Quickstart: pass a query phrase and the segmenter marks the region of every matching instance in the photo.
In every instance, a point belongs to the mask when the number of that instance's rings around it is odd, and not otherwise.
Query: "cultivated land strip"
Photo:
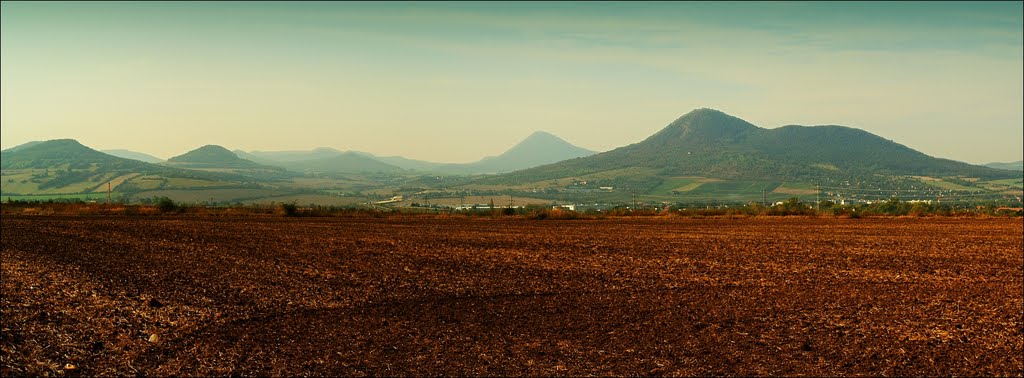
[[[1022,375],[1024,345],[1022,224],[1019,219],[644,218],[562,221],[534,221],[518,219],[397,217],[391,218],[42,217],[5,216],[2,220],[2,297],[0,301],[0,374],[169,375],[590,375]]]

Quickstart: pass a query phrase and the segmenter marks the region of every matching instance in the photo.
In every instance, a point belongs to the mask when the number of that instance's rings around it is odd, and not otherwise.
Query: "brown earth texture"
[[[968,375],[1021,376],[1024,372],[1022,223],[1021,219],[641,218],[578,220],[400,217],[389,218],[123,217],[3,216],[2,221],[2,299],[0,303],[0,375],[202,375],[330,375],[334,376],[427,375],[573,376],[588,375],[869,375],[873,376]]]

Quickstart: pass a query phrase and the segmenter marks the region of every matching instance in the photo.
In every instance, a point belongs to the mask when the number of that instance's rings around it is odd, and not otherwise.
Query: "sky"
[[[641,141],[694,108],[715,108],[767,129],[788,125],[841,125],[860,128],[933,156],[975,163],[1021,160],[1024,153],[1024,27],[1022,3],[873,2],[773,3],[689,2],[480,2],[369,3],[347,2],[5,2],[0,3],[0,108],[0,147],[5,149],[34,140],[72,138],[96,149],[128,149],[168,158],[209,143],[246,151],[303,150],[325,147],[442,162],[469,162],[501,153],[536,130],[547,131],[581,147],[603,151]]]

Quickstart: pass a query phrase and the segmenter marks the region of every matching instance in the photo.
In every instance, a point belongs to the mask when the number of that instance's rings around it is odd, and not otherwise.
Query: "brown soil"
[[[663,218],[554,221],[406,218],[374,219],[43,217],[2,217],[2,298],[0,302],[0,375],[497,375],[1024,375],[1024,267],[1023,227],[1020,219],[860,219],[766,218],[724,219]]]

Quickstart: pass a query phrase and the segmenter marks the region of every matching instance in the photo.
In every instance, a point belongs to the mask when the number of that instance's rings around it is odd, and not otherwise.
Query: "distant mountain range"
[[[991,168],[1007,170],[1016,171],[1024,171],[1024,161],[1017,161],[1015,162],[994,162],[985,164],[983,165]]]
[[[283,170],[282,168],[269,165],[260,164],[246,159],[239,158],[236,154],[221,146],[217,145],[206,145],[181,155],[170,158],[164,164],[170,166],[194,169],[239,169],[248,170],[255,169],[278,170]]]
[[[538,130],[500,155],[486,157],[478,161],[469,163],[439,163],[417,160],[394,156],[390,157],[377,156],[367,153],[362,153],[377,160],[409,170],[450,174],[481,174],[509,172],[580,157],[592,155],[597,152],[576,146],[552,134]]]
[[[487,157],[473,163],[441,163],[417,160],[396,156],[377,156],[368,152],[344,151],[323,147],[308,151],[234,151],[237,155],[259,163],[284,167],[294,171],[309,171],[333,173],[360,172],[400,172],[404,170],[430,173],[453,174],[475,174],[508,172],[594,154],[596,152],[575,146],[549,133],[538,131],[528,137],[500,155]]]
[[[449,189],[504,187],[536,193],[559,193],[566,190],[589,191],[620,189],[639,193],[668,196],[698,194],[694,188],[711,195],[730,190],[749,193],[751,187],[772,189],[781,188],[780,195],[809,191],[813,184],[858,186],[871,189],[926,186],[940,190],[990,190],[1011,193],[1021,184],[1022,163],[993,163],[988,167],[932,157],[862,130],[840,126],[786,126],[767,130],[714,109],[697,109],[681,117],[643,141],[599,154],[573,145],[553,135],[542,132],[534,133],[502,154],[466,164],[444,164],[397,157],[379,157],[367,153],[323,148],[306,151],[231,151],[221,146],[207,145],[156,164],[142,162],[159,158],[124,150],[110,150],[129,159],[94,150],[70,139],[30,142],[0,152],[0,166],[3,176],[0,191],[7,195],[42,195],[72,193],[94,193],[109,181],[119,191],[143,196],[169,190],[215,189],[264,190],[299,191],[293,179],[304,173],[344,173],[331,179],[354,183],[339,186],[354,190],[444,187]],[[477,177],[456,177],[483,173],[498,173]],[[435,173],[453,176],[448,178],[432,177]],[[350,174],[373,173],[353,178]]]
[[[330,148],[322,147],[313,150],[305,151],[272,151],[268,152],[258,151],[247,152],[239,150],[234,151],[237,155],[265,164],[283,167],[291,171],[307,173],[397,173],[404,170],[396,166],[381,162],[358,153],[342,151]]]
[[[101,152],[118,157],[137,160],[149,163],[159,163],[164,161],[164,159],[151,155],[140,152],[122,149],[113,149],[109,150],[102,150]]]
[[[523,170],[482,180],[491,183],[512,183],[531,182],[635,168],[643,168],[654,171],[658,176],[695,176],[725,179],[791,180],[809,182],[830,178],[834,180],[871,178],[880,175],[960,176],[990,178],[1012,176],[1005,171],[929,156],[897,143],[858,129],[840,126],[786,126],[774,129],[759,128],[743,120],[713,109],[697,109],[679,118],[657,133],[641,142],[591,156]]]

